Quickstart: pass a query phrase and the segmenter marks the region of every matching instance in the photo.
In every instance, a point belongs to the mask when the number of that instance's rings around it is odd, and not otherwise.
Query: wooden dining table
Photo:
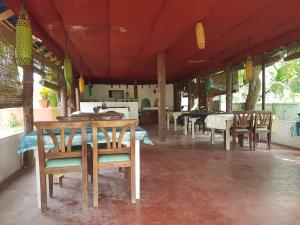
[[[34,156],[36,161],[35,166],[36,177],[37,199],[39,208],[41,207],[40,196],[41,195],[40,188],[40,175],[38,151],[37,152],[38,147],[37,140],[37,132],[35,131],[24,135],[21,139],[20,145],[17,150],[18,153],[23,153],[27,151],[34,150]],[[135,127],[135,167],[136,189],[136,199],[140,199],[140,141],[146,144],[153,145],[153,142],[149,136],[147,131],[140,127]],[[43,134],[44,145],[49,148],[53,148],[53,142],[50,135],[47,133]],[[72,142],[72,146],[81,145],[81,133],[77,132],[74,137]],[[87,131],[87,144],[92,144],[92,128],[88,126]],[[98,135],[98,143],[106,143],[106,139],[103,133],[99,132]],[[123,138],[123,142],[130,142],[130,130],[125,132]],[[111,131],[108,131],[108,133],[111,137]],[[69,135],[72,133],[68,134],[66,130],[65,135]],[[52,132],[56,133],[59,131],[54,131]],[[117,133],[121,131],[117,131]]]
[[[215,131],[216,129],[225,131],[224,141],[226,150],[230,150],[230,129],[233,123],[233,114],[216,114],[212,115],[208,115],[205,120],[206,126],[206,127],[211,129],[211,143],[214,144],[215,144]]]

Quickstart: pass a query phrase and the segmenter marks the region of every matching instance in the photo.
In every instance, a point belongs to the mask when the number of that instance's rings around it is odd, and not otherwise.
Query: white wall
[[[290,129],[295,123],[294,121],[290,121],[274,120],[273,124],[272,125],[272,143],[277,143],[279,144],[297,148],[300,149],[300,136],[294,136],[292,137],[290,133]]]
[[[94,85],[93,86],[93,96],[88,96],[87,87],[85,90],[84,97],[84,101],[87,100],[97,101],[102,101],[108,98],[109,98],[109,90],[124,90],[124,93],[128,91],[130,99],[134,97],[134,86],[132,85],[128,85],[128,90],[126,85],[115,85],[114,84],[112,88],[111,85],[106,85],[96,84]],[[141,101],[143,98],[147,98],[151,101],[151,106],[154,106],[155,100],[158,96],[158,94],[153,92],[155,90],[157,91],[156,85],[142,85],[138,85],[138,94],[139,106]],[[173,93],[173,86],[172,84],[168,84],[167,86],[166,84],[166,106],[171,110],[173,110],[174,106]]]
[[[18,148],[20,141],[20,139],[23,134],[23,132],[6,137],[0,139],[0,183],[7,178],[16,172],[21,168],[21,154],[18,154],[16,149]]]

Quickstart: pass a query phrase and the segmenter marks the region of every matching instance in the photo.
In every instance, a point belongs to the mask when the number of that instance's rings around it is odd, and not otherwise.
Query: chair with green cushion
[[[41,205],[41,210],[44,215],[47,210],[47,196],[46,177],[48,174],[49,182],[49,194],[52,199],[53,196],[53,174],[61,174],[77,172],[82,173],[83,209],[86,210],[88,205],[88,195],[87,164],[87,151],[86,132],[87,122],[83,121],[79,122],[64,122],[50,121],[44,122],[34,122],[37,129],[38,147],[38,152],[40,172]],[[77,132],[81,134],[81,141],[80,150],[78,145],[74,147],[72,144],[74,136]]]
[[[131,203],[136,203],[135,186],[135,132],[136,120],[113,120],[111,121],[91,121],[93,136],[93,180],[93,203],[94,207],[98,207],[99,177],[99,169],[121,168],[125,168],[126,175],[130,184],[130,189]],[[130,145],[123,143],[123,137],[126,131],[130,131]],[[97,139],[102,135],[105,137],[106,141],[105,145],[99,144],[100,140]],[[101,180],[100,183],[101,186]]]
[[[272,119],[273,115],[271,111],[256,111],[255,114],[255,119],[253,131],[253,140],[254,150],[255,150],[257,142],[257,137],[260,133],[264,133],[267,134],[267,144],[269,151],[271,147],[270,145],[271,143],[271,137]]]
[[[252,149],[252,142],[253,122],[253,112],[249,111],[237,111],[233,113],[234,115],[232,129],[233,149],[234,150],[235,149],[236,141],[236,137],[238,136],[242,138],[243,141],[244,134],[248,134],[249,136],[249,142],[250,152]]]

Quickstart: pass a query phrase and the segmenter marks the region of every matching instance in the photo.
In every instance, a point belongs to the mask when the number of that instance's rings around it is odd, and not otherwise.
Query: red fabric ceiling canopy
[[[228,64],[245,58],[248,47],[248,37],[250,37],[250,53],[254,55],[271,50],[282,45],[300,40],[300,0],[168,0],[49,0],[26,0],[25,4],[30,15],[34,34],[41,39],[52,52],[62,60],[64,56],[65,42],[66,35],[68,39],[68,53],[77,72],[82,72],[87,79],[97,83],[125,83],[129,84],[136,80],[140,83],[153,83],[157,82],[156,63],[156,53],[165,52],[166,56],[166,70],[168,82],[190,78],[216,71]],[[206,38],[206,48],[202,50],[197,49],[195,33],[195,26],[196,22],[203,22]],[[7,5],[17,13],[20,6],[20,0],[6,0]]]

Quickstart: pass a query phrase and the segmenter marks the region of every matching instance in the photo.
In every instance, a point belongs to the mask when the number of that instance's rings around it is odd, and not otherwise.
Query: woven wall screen
[[[0,34],[0,108],[22,107],[22,84],[19,75],[14,53],[14,46],[10,43]]]

